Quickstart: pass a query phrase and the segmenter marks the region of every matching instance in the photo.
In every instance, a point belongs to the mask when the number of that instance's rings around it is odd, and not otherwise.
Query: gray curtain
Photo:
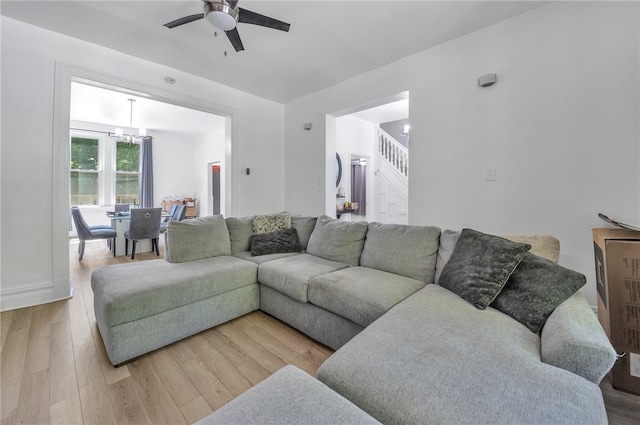
[[[154,206],[153,193],[153,175],[152,152],[152,137],[146,137],[142,139],[141,146],[141,165],[140,188],[140,208],[151,208]]]
[[[366,216],[366,165],[359,165],[353,164],[352,167],[351,179],[352,191],[351,201],[359,203],[359,209],[353,213],[357,215]]]

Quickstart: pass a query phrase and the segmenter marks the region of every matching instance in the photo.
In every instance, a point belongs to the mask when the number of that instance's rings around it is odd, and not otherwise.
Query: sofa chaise
[[[285,213],[241,218],[206,217],[169,223],[165,236],[165,259],[96,268],[92,275],[96,319],[109,358],[114,366],[259,308],[337,351],[318,370],[318,379],[329,389],[382,423],[499,423],[520,424],[562,423],[599,424],[608,421],[598,383],[612,367],[617,355],[578,288],[585,283],[584,276],[557,265],[558,246],[556,238],[524,239],[513,236],[502,238],[466,229],[459,233],[430,226],[412,226],[335,220],[328,217],[305,217]],[[241,399],[224,410],[227,418],[235,418],[250,410]],[[261,400],[260,390],[242,399]],[[270,415],[288,417],[274,405]],[[217,424],[222,417],[215,414],[207,420]]]

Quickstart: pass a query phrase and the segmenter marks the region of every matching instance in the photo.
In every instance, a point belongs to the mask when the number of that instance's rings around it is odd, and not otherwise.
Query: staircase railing
[[[407,148],[402,145],[394,138],[382,129],[378,127],[378,154],[401,175],[406,179],[408,179],[409,156]]]

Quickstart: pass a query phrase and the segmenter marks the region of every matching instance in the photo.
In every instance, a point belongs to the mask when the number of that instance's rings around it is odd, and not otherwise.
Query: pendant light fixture
[[[133,128],[133,104],[136,100],[132,98],[127,99],[130,103],[130,123],[129,134],[125,134],[122,128],[116,128],[114,133],[109,133],[110,136],[119,142],[126,142],[130,145],[136,142],[138,142],[147,137],[146,129],[142,128],[138,129],[138,135],[134,135]]]

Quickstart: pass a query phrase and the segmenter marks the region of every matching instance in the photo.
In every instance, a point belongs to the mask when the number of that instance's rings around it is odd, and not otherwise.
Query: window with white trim
[[[119,203],[140,204],[140,199],[139,193],[140,187],[140,144],[136,143],[129,144],[125,142],[116,142],[115,178],[115,203]]]
[[[70,189],[72,205],[98,205],[100,197],[99,182],[99,138],[83,137],[71,137]]]
[[[117,142],[103,133],[84,132],[72,132],[71,137],[70,189],[71,205],[88,206],[109,206],[119,203],[139,204],[140,160],[140,144],[134,143],[130,145],[125,142]]]

